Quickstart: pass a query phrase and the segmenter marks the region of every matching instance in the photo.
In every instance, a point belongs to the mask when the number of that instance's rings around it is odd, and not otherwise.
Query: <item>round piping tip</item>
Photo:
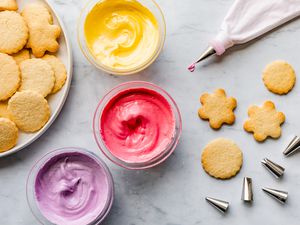
[[[190,72],[194,72],[195,70],[196,64],[213,55],[217,53],[216,52],[215,49],[211,46],[209,46],[204,53],[198,58],[199,59],[195,61],[197,62],[192,63],[188,68],[188,69]]]

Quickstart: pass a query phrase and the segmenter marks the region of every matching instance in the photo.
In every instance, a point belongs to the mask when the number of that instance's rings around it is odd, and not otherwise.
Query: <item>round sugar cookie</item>
[[[209,175],[219,179],[227,179],[232,177],[236,175],[239,171],[242,165],[243,157],[242,153],[240,149],[232,140],[223,138],[219,138],[214,140],[207,144],[202,153],[201,159],[203,168]]]
[[[8,110],[10,114],[11,118],[16,124],[18,128],[26,132],[34,132],[42,128],[46,123],[49,119],[50,115],[50,108],[47,101],[43,96],[36,92],[32,91],[21,91],[23,92],[18,92],[9,100],[8,105]]]
[[[9,150],[15,146],[17,142],[18,136],[18,130],[15,124],[10,120],[6,118],[0,118],[0,152],[4,152]]]
[[[33,58],[34,59],[28,59],[21,62],[20,65],[21,74],[22,82],[19,90],[21,91],[28,90],[34,91],[39,93],[45,97],[52,92],[52,90],[54,86],[55,81],[54,72],[51,66],[45,60]]]
[[[16,92],[20,85],[20,73],[19,68],[13,57],[3,53],[0,53],[0,101],[6,100],[10,97]]]
[[[24,47],[27,42],[29,35],[28,27],[27,26],[24,19],[23,18],[19,13],[12,11],[3,11],[1,12],[0,13],[0,52],[10,54],[18,52],[20,50]]]
[[[263,81],[268,90],[276,94],[277,94],[281,95],[286,94],[290,91],[291,91],[294,86],[296,81],[296,77],[295,72],[292,66],[286,62],[284,61],[275,61],[266,66],[266,67],[263,72]]]
[[[51,66],[54,72],[55,78],[55,82],[54,87],[52,91],[52,93],[56,93],[57,92],[62,88],[65,83],[67,76],[66,68],[60,59],[53,55],[46,54],[42,59],[48,62]]]

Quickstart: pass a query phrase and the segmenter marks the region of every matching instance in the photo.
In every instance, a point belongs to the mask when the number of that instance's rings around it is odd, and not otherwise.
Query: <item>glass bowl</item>
[[[168,93],[158,86],[154,84],[146,82],[140,81],[134,81],[121,84],[117,86],[107,93],[100,101],[96,109],[93,120],[93,127],[94,137],[96,141],[98,146],[105,156],[110,160],[119,166],[129,169],[137,170],[141,169],[145,169],[153,167],[161,163],[169,157],[175,149],[178,143],[181,134],[182,126],[182,122],[180,113],[179,109],[177,105],[173,99]],[[132,88],[140,88],[153,90],[165,98],[169,104],[174,115],[175,121],[175,128],[172,140],[164,150],[160,154],[149,160],[145,162],[137,162],[133,163],[122,160],[112,154],[106,145],[102,137],[101,132],[101,118],[103,110],[109,101],[115,96],[119,93]]]
[[[36,177],[41,168],[50,160],[54,157],[66,153],[80,153],[85,155],[94,160],[103,170],[106,176],[108,183],[108,193],[107,200],[102,211],[99,214],[96,219],[88,224],[81,224],[84,225],[97,225],[101,223],[108,214],[112,206],[114,198],[114,188],[112,176],[108,168],[102,160],[97,156],[93,153],[87,150],[81,148],[71,147],[67,147],[65,148],[57,149],[45,155],[39,160],[36,162],[30,171],[27,179],[26,188],[27,201],[29,206],[32,213],[35,217],[41,224],[48,225],[54,225],[54,223],[48,220],[43,214],[40,210],[36,199],[35,190],[35,185]]]
[[[146,61],[142,64],[131,69],[118,69],[109,67],[105,65],[98,60],[94,56],[90,51],[88,47],[86,42],[84,29],[86,18],[89,13],[97,3],[101,2],[103,0],[90,0],[87,4],[83,9],[80,16],[77,29],[77,33],[79,45],[81,50],[90,63],[96,66],[97,68],[110,74],[119,75],[128,75],[136,73],[144,69],[153,63],[158,56],[162,50],[164,45],[166,34],[166,25],[164,17],[162,11],[157,3],[153,0],[136,0],[141,4],[149,10],[155,17],[157,21],[159,30],[159,42],[151,57]]]

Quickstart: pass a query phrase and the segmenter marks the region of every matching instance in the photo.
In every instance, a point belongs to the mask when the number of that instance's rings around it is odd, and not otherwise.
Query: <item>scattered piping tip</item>
[[[266,158],[264,158],[261,162],[264,167],[273,175],[277,178],[279,178],[284,174],[285,168],[284,168],[276,163]]]
[[[191,64],[188,68],[188,69],[190,72],[194,72],[196,67],[196,64],[213,55],[217,53],[216,52],[214,48],[210,46],[209,46],[203,54],[199,57],[197,61]]]
[[[290,142],[286,148],[283,153],[286,156],[288,156],[294,153],[299,150],[300,150],[300,137],[296,136],[294,136],[292,140]]]
[[[213,198],[209,197],[204,198],[206,199],[206,201],[218,210],[223,213],[225,213],[229,207],[229,202],[218,199]]]
[[[274,189],[268,188],[262,188],[262,190],[275,199],[281,203],[285,203],[288,197],[288,192]]]
[[[245,202],[249,202],[249,203],[253,201],[253,196],[252,183],[252,179],[249,177],[244,177],[243,182],[243,186],[241,200],[243,200]]]

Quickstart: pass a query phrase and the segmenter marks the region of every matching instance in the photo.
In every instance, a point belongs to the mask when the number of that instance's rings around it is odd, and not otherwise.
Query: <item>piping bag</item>
[[[193,72],[197,63],[198,63],[212,55],[221,55],[229,48],[237,44],[242,44],[252,40],[269,31],[295,18],[300,15],[300,0],[235,0],[234,4],[230,8],[222,23],[220,31],[210,43],[210,45],[206,51],[199,57],[197,61],[190,65],[188,69]]]

